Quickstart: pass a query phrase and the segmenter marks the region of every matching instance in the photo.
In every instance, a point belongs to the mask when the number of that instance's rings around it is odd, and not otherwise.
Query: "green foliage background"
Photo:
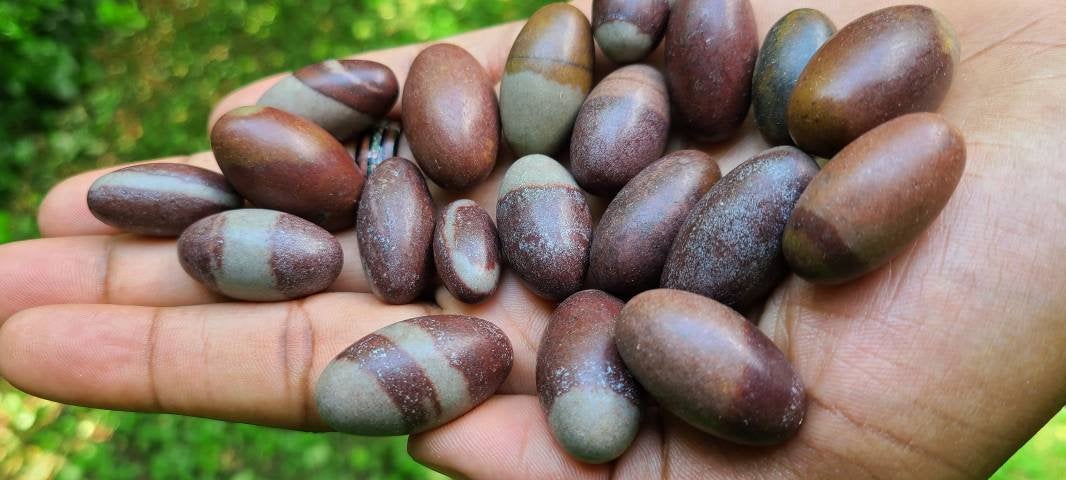
[[[529,15],[547,0],[360,0],[344,2],[325,0],[159,0],[137,3],[120,0],[0,0],[0,243],[37,237],[34,213],[45,191],[59,179],[82,170],[135,160],[187,153],[207,148],[206,119],[212,104],[230,91],[261,76],[360,51],[433,39]],[[165,415],[146,415],[67,407],[25,395],[0,381],[0,478],[161,478],[431,478],[436,475],[414,463],[406,454],[405,439],[372,440],[333,434],[309,434]],[[1066,411],[1050,423],[996,475],[1001,479],[1053,478],[1066,474]]]

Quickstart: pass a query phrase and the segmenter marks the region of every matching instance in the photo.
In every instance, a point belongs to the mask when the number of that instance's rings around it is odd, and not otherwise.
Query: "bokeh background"
[[[217,0],[155,0],[136,3],[122,0],[0,0],[0,244],[37,237],[34,213],[44,193],[54,182],[79,171],[128,161],[187,153],[208,148],[205,124],[211,105],[231,90],[262,76],[361,51],[434,39],[485,26],[526,17],[548,0]],[[0,380],[0,479],[253,478],[364,478],[369,479],[444,478],[414,463],[406,453],[405,439],[368,439],[332,434],[310,434],[166,415],[148,415],[64,406],[23,394]],[[1066,413],[1065,409],[996,474],[997,479],[1066,478]]]

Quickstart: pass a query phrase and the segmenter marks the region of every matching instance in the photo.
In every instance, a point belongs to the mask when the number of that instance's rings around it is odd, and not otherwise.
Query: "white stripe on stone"
[[[214,277],[220,291],[229,297],[261,301],[272,301],[288,299],[278,288],[270,264],[272,245],[271,239],[279,214],[270,210],[248,209],[241,211],[240,215],[228,215],[219,234],[224,239],[221,260],[221,267]]]
[[[98,179],[94,184],[94,188],[110,187],[115,188],[142,190],[167,194],[177,197],[195,198],[219,205],[240,206],[240,198],[231,193],[171,175],[153,173],[141,171],[119,170],[106,175]]]
[[[454,271],[462,282],[470,289],[478,293],[488,293],[494,289],[498,281],[500,273],[500,268],[498,260],[490,271],[483,262],[487,260],[487,256],[481,258],[482,263],[475,263],[460,249],[459,242],[455,235],[457,228],[457,211],[461,208],[478,208],[476,203],[471,200],[465,199],[453,203],[451,207],[446,210],[444,222],[444,238],[448,251],[452,253],[448,258]]]

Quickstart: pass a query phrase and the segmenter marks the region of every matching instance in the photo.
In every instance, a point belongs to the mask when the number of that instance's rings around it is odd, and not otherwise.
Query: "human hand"
[[[271,304],[225,304],[187,276],[178,263],[173,241],[121,235],[92,217],[84,202],[89,184],[106,171],[89,172],[63,182],[44,199],[39,216],[43,239],[0,247],[0,320],[0,375],[29,393],[63,402],[103,408],[184,414],[299,429],[322,430],[313,401],[314,380],[332,357],[360,337],[387,324],[430,311],[471,314],[493,321],[509,335],[515,350],[514,369],[498,395],[460,419],[410,439],[413,457],[445,472],[467,477],[636,478],[921,476],[934,478],[987,476],[1066,402],[1066,237],[1066,199],[1061,193],[1066,167],[1058,158],[1066,154],[1066,95],[1060,85],[1066,73],[1066,14],[1048,2],[930,0],[957,28],[964,58],[942,112],[966,134],[969,161],[957,194],[928,232],[893,263],[854,283],[834,288],[816,287],[792,276],[774,292],[759,315],[760,325],[785,352],[806,384],[810,406],[805,424],[794,439],[776,448],[738,447],[700,433],[668,414],[649,411],[637,440],[622,458],[610,465],[590,466],[571,460],[553,441],[535,395],[534,354],[552,306],[532,295],[508,272],[495,298],[478,306],[463,305],[438,288],[434,304],[385,306],[367,293],[353,233],[340,234],[347,262],[334,291],[297,301]],[[823,10],[839,25],[892,2],[867,0],[853,2],[754,0],[760,36],[789,9],[807,5]],[[510,24],[449,39],[469,50],[497,80],[519,24]],[[748,122],[734,141],[711,147],[724,171],[767,146]],[[420,45],[362,55],[390,66],[402,81]],[[230,95],[211,118],[236,106],[253,103],[278,77],[268,78]],[[502,158],[491,180],[470,194],[491,213],[495,210],[496,185],[510,161]],[[210,152],[170,159],[218,170]],[[601,60],[596,69],[601,77],[610,68]],[[590,1],[576,3],[588,13]]]

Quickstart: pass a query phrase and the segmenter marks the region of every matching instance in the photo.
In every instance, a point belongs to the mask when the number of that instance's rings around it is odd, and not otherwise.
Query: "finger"
[[[0,320],[21,310],[43,305],[85,303],[155,306],[193,305],[218,302],[222,298],[210,292],[186,273],[179,262],[174,240],[125,235],[113,236],[87,236],[41,239],[14,243],[0,246],[0,290],[6,293],[0,303]],[[369,288],[361,263],[356,239],[353,230],[337,234],[345,258],[341,273],[329,290],[351,292],[368,292]]]
[[[119,230],[105,224],[92,215],[86,201],[89,188],[99,177],[111,172],[135,164],[131,163],[85,172],[64,180],[52,188],[45,197],[38,210],[38,226],[42,237],[55,237],[79,235],[90,235],[113,234]],[[211,152],[203,152],[192,155],[172,157],[140,163],[178,163],[191,165],[219,172],[219,168]]]
[[[553,439],[536,397],[528,395],[495,396],[463,417],[432,431],[410,437],[408,448],[410,455],[421,463],[454,477],[478,479],[506,478],[549,479],[606,479],[610,474],[610,465],[587,465],[570,458]]]

